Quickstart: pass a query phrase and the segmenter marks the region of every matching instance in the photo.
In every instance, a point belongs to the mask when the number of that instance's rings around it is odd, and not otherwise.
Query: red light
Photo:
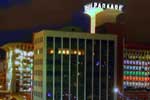
[[[126,79],[129,80],[129,76],[127,76]]]
[[[136,81],[136,77],[132,77],[132,80],[135,81]]]
[[[123,80],[127,80],[127,77],[126,76],[122,77],[125,79]]]
[[[147,76],[145,79],[146,83],[148,80]]]
[[[139,77],[139,81],[142,81],[142,77]]]
[[[138,81],[139,79],[137,76],[135,80]]]

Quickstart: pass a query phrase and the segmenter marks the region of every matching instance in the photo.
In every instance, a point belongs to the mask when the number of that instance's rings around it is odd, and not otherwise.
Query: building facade
[[[34,74],[33,100],[116,100],[116,95],[113,91],[116,86],[117,75],[116,70],[117,66],[116,65],[116,60],[117,44],[116,46],[117,37],[114,35],[106,35],[94,34],[94,35],[86,33],[69,32],[53,31],[48,31],[44,31],[38,32],[34,34]]]
[[[139,45],[131,44],[127,44],[125,49],[124,50],[124,67],[123,65],[124,71],[124,78],[123,76],[124,81],[123,83],[124,89],[124,93],[127,98],[132,99],[145,100],[149,100],[150,98],[150,48],[148,46],[137,44]]]
[[[5,59],[0,59],[0,90],[6,90],[6,64]]]
[[[6,75],[6,84],[7,90],[11,93],[31,93],[32,85],[32,76],[33,60],[33,45],[29,43],[9,43],[2,46],[2,47],[6,52],[6,61],[7,65],[5,66],[7,66]]]

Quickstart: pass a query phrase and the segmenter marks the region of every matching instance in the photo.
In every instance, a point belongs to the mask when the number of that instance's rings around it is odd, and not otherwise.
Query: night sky
[[[0,45],[1,45],[10,41],[31,41],[32,39],[32,32],[38,31],[42,29],[56,29],[60,27],[67,26],[77,26],[82,28],[86,30],[86,28],[88,25],[87,21],[87,17],[83,13],[83,5],[87,2],[89,1],[86,0],[0,0],[0,35],[1,33],[0,40]],[[149,11],[150,7],[150,1],[148,0],[144,0],[144,2],[140,0],[128,0],[127,5],[126,3],[125,18],[126,35],[128,39],[128,40],[132,41],[145,42],[150,43],[150,15]],[[105,1],[109,1],[107,0],[102,0]],[[111,0],[114,1],[116,0]],[[122,1],[124,0],[119,0]]]

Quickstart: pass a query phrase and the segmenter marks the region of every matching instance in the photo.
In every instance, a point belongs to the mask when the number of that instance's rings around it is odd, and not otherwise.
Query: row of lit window
[[[25,88],[20,88],[20,92],[31,92],[33,90],[31,88],[23,89]]]
[[[123,79],[125,81],[141,81],[150,82],[150,77],[141,77],[129,76],[124,76]]]
[[[124,75],[127,76],[149,76],[150,74],[150,72],[146,72],[136,71],[124,71]]]
[[[137,65],[146,65],[144,66],[150,65],[150,61],[146,61],[134,60],[124,60],[124,64]]]
[[[123,56],[125,57],[123,58],[127,59],[138,60],[136,59],[141,60],[149,60],[150,59],[150,55],[134,55],[130,54],[132,55],[128,54]]]
[[[24,59],[20,58],[18,60],[14,60],[16,61],[14,62],[16,66],[22,65],[24,66],[31,65],[29,64],[33,63],[33,59],[29,58],[30,59],[24,58],[26,59],[22,58]]]
[[[124,65],[124,70],[137,70],[142,71],[140,70],[150,71],[150,67],[138,66],[128,66]]]
[[[32,85],[30,83],[26,84],[20,83],[19,86],[22,87],[20,86],[25,87],[23,86],[27,87],[30,87]]]
[[[18,71],[24,71],[22,70],[29,72],[27,71],[31,71],[33,69],[29,67],[26,68],[20,67],[15,69]]]
[[[33,51],[25,51],[20,49],[16,49],[13,51],[17,54],[19,54],[23,56],[27,56],[32,57],[34,55]]]
[[[123,82],[124,87],[125,86],[138,87],[138,88],[141,87],[141,88],[145,87],[145,88],[150,86],[150,83],[146,82],[148,83],[143,82],[145,83],[141,82],[130,82],[124,81],[126,82]]]
[[[20,76],[18,77],[23,76],[32,76],[32,72],[30,73],[22,73],[24,74],[20,73],[16,73],[16,76]]]
[[[84,55],[84,51],[82,50],[76,50],[62,49],[58,49],[58,54],[62,54],[67,55],[71,54],[72,55]],[[53,49],[49,49],[48,53],[51,54],[55,53],[54,52],[54,50]]]

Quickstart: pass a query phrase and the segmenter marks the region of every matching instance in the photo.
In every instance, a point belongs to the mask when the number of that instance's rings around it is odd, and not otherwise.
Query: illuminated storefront
[[[58,31],[42,31],[34,34],[34,77],[33,99],[36,100],[100,100],[98,99],[105,100],[116,100],[116,96],[113,91],[116,86],[116,49],[116,45],[117,37],[114,35],[103,35],[97,34],[93,35],[88,33],[66,32]]]
[[[6,81],[7,85],[7,90],[13,93],[20,92],[27,92],[25,93],[33,91],[32,90],[32,77],[33,61],[33,45],[28,43],[8,43],[10,44],[5,44],[2,48],[6,50],[7,54],[6,60],[7,64],[7,73],[6,77],[7,77]]]

